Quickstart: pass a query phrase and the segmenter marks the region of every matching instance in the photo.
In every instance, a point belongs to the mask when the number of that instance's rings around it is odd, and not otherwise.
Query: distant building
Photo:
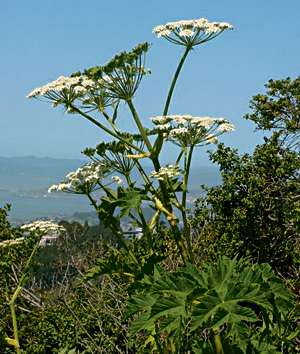
[[[141,227],[137,227],[129,223],[121,223],[121,228],[125,239],[129,239],[134,238],[140,239],[143,235],[143,231]]]
[[[39,243],[39,245],[43,247],[53,244],[53,242],[54,242],[58,239],[59,235],[46,235],[42,237]]]

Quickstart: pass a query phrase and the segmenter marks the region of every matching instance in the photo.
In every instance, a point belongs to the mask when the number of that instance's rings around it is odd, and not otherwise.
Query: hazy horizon
[[[71,159],[47,157],[45,158],[28,156],[26,157],[4,157],[0,156],[0,207],[8,203],[12,204],[12,208],[9,214],[11,219],[20,222],[43,217],[47,217],[51,218],[56,217],[62,218],[69,217],[77,212],[94,212],[86,197],[65,193],[53,193],[49,194],[47,191],[50,185],[58,183],[63,180],[66,174],[76,169],[85,162],[83,159]],[[190,196],[195,196],[200,194],[200,184],[217,185],[220,181],[220,177],[217,165],[197,165],[192,167],[190,179]],[[152,166],[145,166],[146,171],[151,172]],[[137,173],[132,176],[138,181]]]

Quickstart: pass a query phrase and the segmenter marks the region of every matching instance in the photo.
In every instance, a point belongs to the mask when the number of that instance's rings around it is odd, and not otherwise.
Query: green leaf
[[[156,319],[165,316],[169,316],[176,319],[182,317],[186,317],[187,315],[185,308],[185,300],[182,296],[182,298],[162,298],[155,302],[152,307],[151,310],[151,317],[156,318]]]
[[[147,195],[144,190],[143,190],[136,188],[130,188],[126,189],[122,188],[119,188],[118,198],[116,202],[116,206],[117,205],[121,208],[121,212],[120,215],[123,216],[128,216],[130,212],[132,209],[136,210],[140,208],[142,201],[148,199]]]
[[[285,301],[291,306],[289,291],[275,275],[272,270],[264,265],[253,266],[243,261],[232,260],[223,257],[215,264],[208,264],[200,271],[190,264],[172,273],[160,269],[157,277],[146,276],[143,281],[146,287],[145,292],[137,298],[133,296],[134,311],[129,312],[135,317],[131,323],[135,334],[142,330],[153,331],[164,339],[166,351],[170,343],[174,343],[177,351],[181,348],[186,351],[186,345],[192,347],[192,343],[186,344],[202,332],[213,342],[213,333],[222,334],[222,342],[224,342],[225,353],[248,353],[250,349],[261,344],[251,343],[249,334],[255,327],[254,336],[259,335],[265,340],[265,346],[260,346],[263,353],[267,347],[273,352],[273,346],[268,346],[268,340],[271,344],[271,329],[279,319],[277,312],[283,313],[284,308],[279,299]],[[205,340],[193,346],[200,353],[210,352],[210,346]],[[273,290],[278,290],[278,294],[274,295]],[[278,296],[278,301],[273,300]],[[255,349],[254,353],[260,353]],[[254,339],[253,333],[250,338]]]
[[[158,296],[147,294],[145,296],[137,297],[133,297],[128,301],[127,314],[128,316],[132,316],[134,314],[139,313],[138,317],[131,323],[130,327],[130,331],[131,335],[134,335],[142,330],[148,330],[151,334],[155,329],[155,318],[151,318],[150,314],[152,306],[156,301]]]

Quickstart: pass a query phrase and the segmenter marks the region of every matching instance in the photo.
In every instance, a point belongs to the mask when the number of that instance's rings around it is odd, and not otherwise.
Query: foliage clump
[[[223,181],[222,185],[208,189],[205,197],[199,199],[197,203],[196,217],[193,221],[196,230],[200,232],[199,237],[207,238],[210,233],[212,248],[230,256],[249,257],[254,261],[260,263],[267,262],[277,271],[287,276],[295,276],[299,272],[300,246],[299,242],[300,226],[300,202],[299,198],[300,184],[299,174],[300,168],[300,158],[295,138],[297,132],[294,128],[299,117],[295,106],[288,105],[284,108],[282,102],[297,102],[300,85],[299,78],[293,81],[289,80],[269,81],[267,95],[256,95],[251,102],[251,107],[256,109],[245,117],[257,123],[259,129],[271,130],[271,135],[264,138],[264,143],[256,147],[252,155],[248,154],[239,155],[237,150],[220,144],[215,152],[210,154],[211,160],[219,165]],[[285,99],[281,97],[281,103],[275,102],[272,97],[277,90],[284,88]],[[265,102],[269,102],[267,112],[265,106]]]
[[[288,318],[293,310],[292,295],[285,286],[275,275],[268,264],[258,265],[252,265],[241,261],[231,260],[223,257],[219,259],[216,265],[206,264],[200,271],[191,264],[172,273],[157,268],[152,277],[146,276],[143,280],[144,289],[143,293],[132,297],[129,302],[128,314],[134,317],[130,329],[132,335],[140,334],[140,340],[143,344],[140,349],[150,350],[154,348],[153,352],[165,351],[173,353],[191,352],[200,353],[221,353],[220,346],[224,348],[225,352],[244,353],[278,353],[277,347],[287,350],[292,342],[285,336],[292,329],[288,324]]]

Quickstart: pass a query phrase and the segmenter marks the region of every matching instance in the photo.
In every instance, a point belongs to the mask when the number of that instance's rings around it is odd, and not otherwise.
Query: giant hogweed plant
[[[111,142],[103,142],[94,148],[89,148],[84,151],[91,161],[76,171],[69,173],[62,182],[49,188],[49,192],[60,191],[86,195],[102,222],[112,229],[124,254],[114,247],[110,258],[91,271],[91,275],[102,272],[119,272],[143,280],[135,283],[135,294],[128,303],[128,315],[131,320],[131,336],[134,348],[143,353],[266,353],[289,352],[290,343],[298,334],[290,320],[293,315],[292,296],[267,265],[246,265],[241,261],[221,259],[216,266],[208,265],[199,272],[194,265],[192,243],[187,215],[187,198],[190,170],[194,151],[199,147],[217,142],[220,135],[235,129],[225,118],[171,114],[169,110],[177,80],[188,55],[195,47],[213,39],[232,27],[229,23],[211,23],[204,19],[173,22],[153,28],[156,35],[184,48],[183,53],[169,87],[162,114],[152,117],[152,129],[146,128],[134,103],[134,99],[142,79],[151,72],[145,66],[145,58],[149,47],[148,43],[139,44],[129,52],[121,52],[105,65],[93,67],[66,77],[62,76],[56,80],[31,92],[27,97],[44,99],[56,106],[63,106],[67,113],[80,115],[112,138]],[[185,266],[172,273],[163,270],[156,266],[153,272],[146,272],[147,264],[143,264],[131,250],[120,226],[121,220],[126,217],[142,229],[142,240],[133,240],[141,247],[147,246],[146,251],[157,261],[156,248],[157,238],[167,235],[171,237]],[[136,127],[134,132],[123,131],[118,124],[120,116],[119,107],[122,102],[127,106]],[[178,155],[172,165],[161,166],[161,153],[169,142],[178,147]],[[144,168],[144,161],[152,162],[153,172],[149,175]],[[170,232],[161,233],[161,222],[167,220]],[[151,218],[146,217],[144,208],[145,204],[152,209]],[[138,172],[143,184],[138,186],[134,177]],[[163,246],[167,246],[167,239],[163,239]],[[128,259],[135,267],[131,268]]]
[[[156,35],[184,48],[184,51],[170,85],[162,114],[151,118],[153,125],[151,129],[146,128],[133,100],[142,80],[150,72],[145,66],[146,55],[149,49],[149,43],[139,44],[129,52],[125,51],[117,55],[105,65],[92,67],[80,72],[74,73],[67,77],[63,76],[44,86],[35,89],[26,97],[43,99],[55,106],[61,106],[70,114],[77,114],[84,118],[107,134],[112,140],[106,143],[101,143],[95,148],[88,148],[84,152],[92,161],[66,177],[62,183],[50,187],[49,192],[61,191],[86,195],[98,214],[100,220],[113,231],[123,249],[127,250],[133,262],[138,265],[138,261],[128,247],[120,226],[121,219],[128,216],[134,224],[142,229],[144,239],[150,252],[154,253],[154,237],[162,219],[167,221],[171,230],[171,236],[184,263],[193,262],[193,255],[187,215],[187,198],[190,170],[193,154],[196,148],[217,142],[218,136],[235,128],[225,118],[215,118],[203,116],[168,114],[173,94],[179,75],[188,55],[195,47],[213,39],[225,31],[233,28],[230,24],[222,22],[211,22],[202,18],[196,20],[178,21],[155,27],[153,31]],[[118,124],[120,116],[118,109],[121,103],[126,103],[136,128],[136,132],[123,131]],[[161,153],[168,141],[178,146],[178,156],[172,165],[162,166],[160,160]],[[151,218],[147,219],[142,208],[146,203],[153,211]],[[150,161],[154,171],[149,175],[144,168],[144,160]],[[137,185],[133,177],[133,172],[138,173],[143,181],[142,187]],[[102,191],[102,197],[95,193],[98,189]],[[182,221],[183,231],[179,226]],[[111,180],[107,178],[112,175]]]

